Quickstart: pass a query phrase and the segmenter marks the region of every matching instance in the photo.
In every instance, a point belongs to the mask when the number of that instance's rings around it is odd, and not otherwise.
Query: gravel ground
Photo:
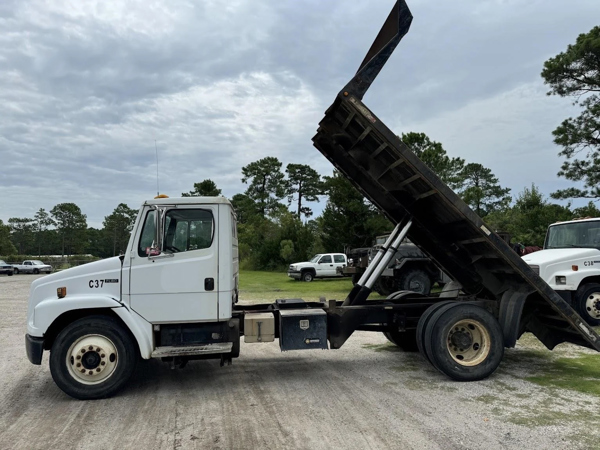
[[[474,383],[457,383],[445,379],[418,355],[395,351],[379,333],[357,332],[340,351],[280,352],[277,343],[242,345],[241,357],[222,369],[215,361],[195,361],[182,370],[170,370],[166,364],[154,360],[141,362],[128,386],[115,398],[85,402],[71,399],[56,387],[49,373],[47,352],[41,366],[33,366],[27,360],[24,348],[26,306],[29,284],[36,276],[0,276],[0,449],[78,448],[83,449],[161,448],[234,449],[260,448],[313,449],[345,448],[470,449],[543,448],[566,449],[599,447],[598,416],[599,397],[535,385],[523,379],[545,368],[529,356],[534,342],[509,350],[500,369],[490,379]]]

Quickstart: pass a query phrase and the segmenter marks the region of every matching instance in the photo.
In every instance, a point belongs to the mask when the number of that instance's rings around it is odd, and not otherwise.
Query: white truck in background
[[[592,326],[600,325],[600,218],[587,218],[552,224],[548,229],[543,250],[523,256],[523,260],[555,291],[578,311],[581,316]]]
[[[327,253],[325,254],[317,254],[307,262],[294,263],[289,266],[287,274],[290,278],[307,282],[311,282],[316,278],[344,277],[344,273],[337,269],[341,269],[348,265],[347,256],[342,253]]]

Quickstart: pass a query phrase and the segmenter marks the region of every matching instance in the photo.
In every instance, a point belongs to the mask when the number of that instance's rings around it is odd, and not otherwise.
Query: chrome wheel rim
[[[66,356],[66,365],[71,376],[80,383],[88,385],[93,385],[101,383],[105,381],[113,375],[118,364],[118,355],[116,347],[112,341],[105,336],[97,335],[86,335],[77,339],[70,347]]]

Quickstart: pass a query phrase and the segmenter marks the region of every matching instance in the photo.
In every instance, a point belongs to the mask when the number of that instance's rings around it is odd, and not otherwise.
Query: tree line
[[[543,196],[535,185],[527,186],[513,197],[509,188],[501,186],[498,179],[490,169],[480,164],[449,156],[441,143],[433,141],[424,133],[409,132],[401,135],[402,141],[496,231],[509,232],[514,241],[529,245],[542,245],[547,227],[550,223],[580,217],[600,217],[600,212],[592,201],[600,197],[600,27],[595,27],[588,33],[580,35],[574,45],[569,45],[566,51],[546,61],[541,76],[550,88],[549,94],[570,98],[583,109],[579,116],[567,119],[553,132],[555,144],[563,148],[558,155],[566,158],[557,176],[583,184],[583,188],[572,187],[554,192],[550,196],[556,199],[589,198],[590,202],[583,209],[553,203]],[[305,260],[318,252],[340,252],[348,248],[370,246],[377,235],[390,231],[393,227],[386,218],[358,192],[344,176],[335,171],[329,176],[322,176],[308,165],[288,164],[284,170],[281,162],[276,157],[266,157],[241,168],[241,180],[246,186],[245,191],[230,198],[237,215],[240,256],[243,267],[259,269],[279,268],[291,262]],[[60,203],[48,212],[41,208],[32,218],[10,218],[7,224],[0,222],[0,255],[23,254],[31,255],[88,253],[100,257],[116,255],[126,247],[137,211],[121,203],[106,217],[100,230],[88,226],[86,216],[75,203]],[[212,180],[207,179],[193,185],[193,189],[181,196],[218,196],[222,192]],[[322,200],[326,201],[322,213],[316,218],[309,204]]]
[[[266,157],[241,168],[241,180],[246,186],[245,192],[233,195],[230,200],[237,214],[240,257],[244,268],[271,269],[280,268],[292,262],[304,260],[319,252],[342,252],[349,248],[370,246],[376,237],[391,230],[393,225],[338,171],[323,177],[308,165],[288,164],[284,170],[281,162],[276,157]],[[410,133],[402,134],[401,139],[412,148],[415,154],[496,230],[510,233],[514,240],[530,245],[542,245],[547,226],[558,220],[567,220],[577,216],[596,216],[600,213],[591,202],[586,208],[575,209],[548,202],[534,185],[526,188],[512,200],[509,189],[501,186],[491,170],[478,163],[466,163],[463,159],[450,157],[440,142],[432,141],[425,133]],[[118,255],[126,249],[137,211],[121,203],[104,219],[102,229],[87,226],[87,217],[75,203],[60,203],[48,211],[41,209],[31,218],[10,218],[7,224],[0,223],[0,255],[90,254],[100,258]],[[207,179],[193,185],[193,190],[180,194],[185,197],[196,196],[219,196],[222,192],[213,180]],[[325,205],[321,214],[314,218],[309,204],[325,199]]]

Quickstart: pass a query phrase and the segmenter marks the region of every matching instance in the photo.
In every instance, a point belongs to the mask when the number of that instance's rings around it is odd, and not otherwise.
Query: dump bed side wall
[[[566,336],[562,340],[586,344],[600,350],[600,338],[559,295],[554,292],[501,238],[491,231],[477,215],[446,185],[390,130],[356,97],[341,92],[326,114],[313,141],[315,146],[372,202],[395,224],[410,214],[414,224],[409,233],[409,238],[436,261],[445,272],[461,283],[467,293],[478,297],[501,301],[503,296],[516,291],[523,293],[535,302],[528,308],[540,316],[549,316],[542,326],[554,327]]]

